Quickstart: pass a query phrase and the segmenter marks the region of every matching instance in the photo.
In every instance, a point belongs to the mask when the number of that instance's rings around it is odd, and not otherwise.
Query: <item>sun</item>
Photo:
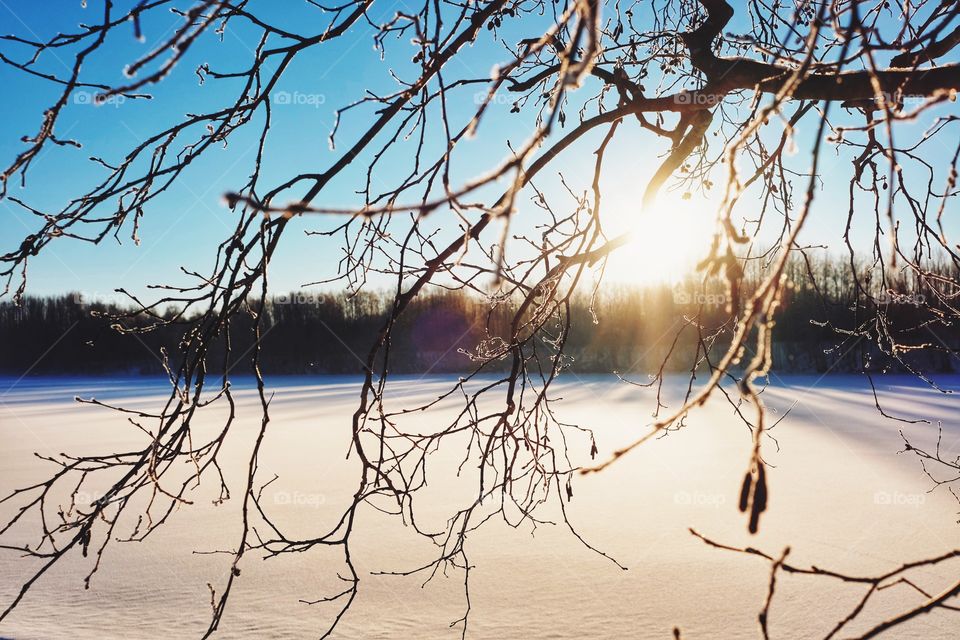
[[[666,194],[645,210],[639,210],[638,206],[620,206],[606,209],[607,214],[603,219],[604,230],[608,238],[614,238],[623,233],[629,233],[629,242],[614,252],[607,261],[604,274],[604,280],[626,284],[648,285],[677,283],[694,271],[697,263],[707,255],[713,236],[716,218],[716,205],[705,199],[694,197],[683,199],[680,195]]]

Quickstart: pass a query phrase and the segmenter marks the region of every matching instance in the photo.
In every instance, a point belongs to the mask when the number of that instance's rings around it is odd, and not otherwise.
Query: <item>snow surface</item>
[[[735,501],[749,453],[750,435],[721,398],[692,414],[685,429],[648,443],[603,473],[575,479],[569,518],[589,542],[630,568],[626,572],[579,544],[564,527],[490,524],[470,536],[471,586],[470,638],[669,638],[675,624],[687,638],[756,638],[756,617],[766,593],[770,565],[760,559],[709,548],[686,531],[690,526],[723,543],[755,546],[775,555],[790,544],[790,562],[868,575],[960,547],[959,505],[943,488],[933,492],[914,455],[903,453],[899,429],[932,450],[942,420],[944,452],[960,454],[960,406],[955,395],[938,393],[907,377],[879,377],[878,386],[886,413],[931,419],[932,424],[904,424],[880,417],[865,378],[841,376],[775,378],[763,396],[775,418],[797,403],[775,430],[763,449],[770,468],[770,505],[757,536],[750,536]],[[0,636],[20,639],[200,637],[209,619],[209,582],[219,589],[225,579],[230,556],[193,553],[234,547],[240,535],[237,498],[218,508],[210,504],[211,484],[147,542],[113,544],[86,592],[81,581],[90,563],[76,555],[43,577],[17,610],[0,625]],[[292,533],[306,536],[327,530],[356,486],[356,462],[345,458],[359,380],[345,377],[287,377],[267,380],[276,395],[259,477],[265,481],[277,473],[272,513]],[[51,468],[31,454],[100,452],[139,443],[141,436],[121,415],[72,402],[76,395],[147,409],[165,399],[165,382],[135,378],[0,379],[0,490],[4,493],[42,478]],[[353,553],[362,577],[360,595],[334,636],[341,638],[458,638],[461,630],[447,626],[463,614],[462,575],[452,573],[422,587],[423,577],[374,576],[368,572],[405,570],[432,556],[434,549],[405,530],[399,521],[368,509],[359,520]],[[316,550],[265,561],[247,556],[217,638],[317,637],[326,626],[334,606],[300,604],[343,589],[335,574],[342,569],[337,551]],[[653,392],[626,385],[609,376],[566,377],[558,389],[560,418],[594,428],[602,456],[636,437],[650,420]],[[821,578],[782,575],[770,617],[773,638],[821,638],[862,596],[863,588]],[[240,421],[223,454],[228,467],[243,463],[260,417],[250,380],[238,381]],[[425,528],[438,527],[460,504],[456,482],[437,479],[418,504]],[[892,638],[956,638],[960,613],[940,610],[899,628]],[[921,595],[901,585],[882,591],[851,634],[921,601]],[[452,379],[407,377],[394,380],[391,407],[435,397]],[[10,602],[35,562],[0,550],[0,607]],[[960,560],[917,574],[918,583],[936,593],[957,579]],[[678,377],[667,384],[666,403],[676,407],[685,382]],[[439,420],[437,413],[410,415],[411,422]],[[943,388],[959,389],[960,377],[940,379]],[[438,462],[436,479],[449,468]],[[577,449],[574,462],[589,462]]]

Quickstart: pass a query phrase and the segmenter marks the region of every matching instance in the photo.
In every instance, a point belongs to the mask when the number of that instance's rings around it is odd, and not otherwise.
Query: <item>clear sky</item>
[[[233,134],[226,149],[211,150],[186,171],[169,191],[151,204],[141,224],[139,247],[130,240],[130,227],[98,246],[69,239],[56,240],[30,262],[28,293],[43,294],[79,291],[97,295],[121,286],[140,293],[149,283],[183,281],[179,266],[202,271],[212,263],[212,248],[233,231],[234,215],[221,202],[222,193],[242,187],[251,169],[259,128],[255,125]],[[58,137],[79,140],[84,148],[47,146],[29,172],[25,189],[11,184],[10,194],[43,211],[57,211],[106,175],[105,169],[87,160],[93,155],[114,163],[146,137],[190,114],[232,103],[236,81],[208,81],[201,86],[194,70],[205,61],[219,71],[239,70],[249,63],[259,32],[235,20],[218,41],[211,33],[198,43],[163,83],[146,88],[153,100],[115,100],[103,106],[93,106],[90,93],[78,92],[57,125]],[[365,107],[347,114],[340,125],[337,151],[331,150],[327,138],[334,125],[334,111],[369,91],[385,93],[398,87],[390,70],[410,79],[410,42],[389,43],[394,56],[382,61],[373,47],[373,28],[363,23],[350,35],[301,58],[286,72],[277,90],[288,95],[287,105],[274,102],[274,116],[261,183],[266,189],[304,171],[324,171],[369,124],[373,108]],[[632,211],[666,144],[627,122],[613,145],[604,180],[611,216]],[[5,167],[24,147],[20,137],[37,133],[43,112],[60,94],[56,86],[0,64],[0,80],[7,96],[0,125],[0,159]],[[333,276],[341,253],[339,241],[308,237],[302,232],[330,227],[331,221],[314,217],[297,219],[270,274],[275,292]],[[0,32],[39,40],[101,19],[102,0],[88,0],[86,10],[79,0],[0,0]],[[165,38],[182,20],[169,12],[155,12],[159,16],[144,22],[142,44],[122,28],[84,67],[84,78],[114,84],[124,83],[123,67]],[[495,110],[476,138],[460,148],[455,167],[460,182],[494,165],[507,154],[506,141],[521,142],[530,131],[530,120],[510,116],[508,103]],[[836,153],[829,146],[823,162],[823,202],[804,240],[839,248],[846,212],[851,150]],[[482,38],[458,59],[451,75],[487,79],[494,64],[507,60],[508,53],[484,31]],[[276,23],[311,32],[322,31],[330,17],[300,2],[266,3]],[[9,200],[0,201],[0,234],[7,252],[38,226],[36,219]],[[359,163],[325,188],[316,205],[349,206],[359,203],[354,190],[363,184],[366,163]],[[542,179],[547,188],[559,193],[556,171],[587,175],[599,134],[587,137]],[[374,186],[388,187],[411,166],[400,155],[388,158],[372,176]],[[38,70],[65,76],[73,62],[73,51],[46,51],[38,62]],[[713,228],[713,215],[708,202],[695,201],[680,224]],[[944,168],[956,141],[939,141],[929,147],[927,161]],[[373,19],[412,9],[400,0],[373,5]],[[0,53],[23,61],[31,51],[18,43],[0,41]],[[464,115],[483,84],[462,89],[459,108]],[[813,119],[801,124],[800,146],[809,145]],[[518,230],[528,229],[523,204],[514,219]],[[505,39],[527,37],[529,32],[504,30]],[[952,231],[959,229],[952,206],[947,215]],[[907,126],[922,131],[930,119]],[[133,5],[131,0],[116,2],[121,9]]]

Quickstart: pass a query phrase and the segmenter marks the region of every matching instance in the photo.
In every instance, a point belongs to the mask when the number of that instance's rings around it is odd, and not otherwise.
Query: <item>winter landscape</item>
[[[769,455],[772,500],[762,534],[750,537],[735,514],[742,465],[739,455],[751,437],[724,401],[711,402],[688,427],[633,453],[627,464],[576,481],[574,496],[567,507],[570,522],[589,544],[608,554],[626,570],[585,547],[562,525],[521,523],[516,529],[494,521],[469,537],[471,626],[478,637],[667,637],[676,625],[695,637],[712,637],[719,626],[727,638],[755,638],[756,613],[767,593],[769,562],[706,546],[688,528],[723,544],[753,546],[776,555],[789,544],[791,562],[857,575],[875,575],[899,568],[899,560],[946,553],[957,547],[959,504],[944,488],[936,491],[912,453],[905,453],[901,429],[933,450],[937,434],[928,426],[876,421],[872,392],[862,377],[791,376],[774,381],[763,393],[774,415],[790,414],[773,430]],[[47,577],[5,627],[13,637],[99,638],[105,628],[118,637],[201,636],[210,604],[207,582],[224,580],[230,557],[209,553],[236,544],[236,508],[210,505],[217,493],[212,486],[183,508],[155,539],[118,546],[87,592],[82,589],[85,563],[66,564]],[[293,530],[307,534],[336,520],[353,492],[348,433],[340,427],[354,409],[356,378],[290,377],[275,380],[275,430],[261,460],[263,477],[282,476],[264,492],[270,513]],[[122,418],[97,407],[78,407],[73,396],[150,406],[166,399],[164,381],[109,378],[3,381],[4,491],[41,479],[46,469],[31,454],[135,447],[142,436]],[[320,552],[308,556],[249,562],[244,568],[245,585],[235,595],[238,614],[219,632],[225,637],[310,637],[325,620],[332,604],[303,604],[337,587],[327,568],[332,556]],[[425,576],[372,576],[336,637],[450,637],[449,624],[463,615],[466,606],[462,576],[440,574],[423,587]],[[589,375],[557,383],[554,391],[570,418],[594,428],[602,454],[627,442],[648,422],[651,394],[606,376]],[[770,631],[791,638],[822,637],[855,606],[868,587],[808,576],[784,576],[773,608],[777,621]],[[407,533],[396,521],[371,510],[355,552],[360,568],[378,571],[406,571],[431,560],[437,548]],[[891,413],[942,421],[944,446],[956,451],[960,415],[954,398],[923,387],[907,376],[891,376],[879,382]],[[462,452],[441,451],[436,470],[439,486],[424,499],[423,526],[442,527],[445,519],[471,499],[442,470]],[[915,589],[901,583],[881,593],[849,635],[864,631],[898,607],[911,607],[924,599]],[[395,392],[407,402],[429,401],[447,389],[449,378],[409,376],[397,381]],[[897,638],[950,637],[955,624],[949,617],[930,615],[902,627]],[[954,565],[916,571],[915,584],[935,593],[957,581]],[[31,567],[8,557],[2,566],[5,601]],[[256,433],[256,419],[239,423],[236,447],[224,453],[227,467]],[[257,412],[249,379],[239,381],[238,408]],[[667,402],[676,403],[685,380],[668,381]],[[589,464],[589,445],[571,446],[578,463]],[[956,391],[960,378],[946,377],[943,388]],[[77,508],[99,497],[90,487]]]
[[[952,639],[960,637],[960,112],[960,2],[933,0],[344,0],[0,0],[0,623],[0,640],[197,638],[480,639]]]

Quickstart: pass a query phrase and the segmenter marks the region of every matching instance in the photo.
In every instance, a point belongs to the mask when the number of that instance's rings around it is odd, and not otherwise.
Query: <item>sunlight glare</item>
[[[604,278],[608,282],[643,285],[676,283],[692,273],[696,266],[708,253],[715,226],[715,206],[706,199],[695,197],[685,200],[678,194],[663,194],[652,207],[640,212],[634,206],[619,206],[607,209],[607,215],[603,223],[608,238],[613,238],[623,233],[631,233],[628,244],[615,251],[607,261]]]

